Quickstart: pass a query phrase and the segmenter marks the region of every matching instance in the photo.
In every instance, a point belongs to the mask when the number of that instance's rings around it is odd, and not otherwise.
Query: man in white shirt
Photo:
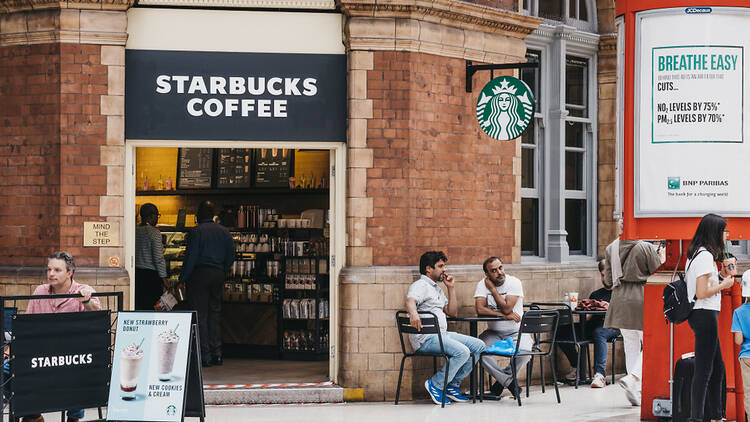
[[[474,296],[477,315],[482,316],[496,316],[502,318],[502,320],[488,322],[488,329],[478,337],[489,347],[497,341],[510,337],[517,342],[520,325],[520,320],[523,313],[523,289],[521,281],[515,277],[505,274],[502,261],[497,257],[493,256],[485,260],[483,264],[485,276],[477,285]],[[491,387],[493,394],[499,396],[504,388],[508,389],[515,398],[523,389],[513,381],[512,368],[510,364],[502,370],[493,356],[483,356],[481,363],[491,376],[497,380]],[[530,360],[530,356],[520,356],[514,361],[518,372]],[[523,335],[520,349],[530,350],[532,345],[531,336]]]
[[[453,332],[448,332],[446,314],[456,317],[458,308],[454,277],[446,273],[447,256],[441,251],[430,251],[423,254],[420,259],[420,278],[410,285],[406,300],[406,309],[410,316],[410,325],[421,330],[421,323],[419,312],[431,312],[436,315],[440,327],[442,342],[446,353],[449,357],[448,384],[444,387],[446,366],[444,366],[425,383],[425,387],[434,403],[440,405],[442,401],[443,388],[445,389],[446,405],[452,400],[458,402],[465,402],[470,400],[459,392],[460,382],[470,374],[473,368],[472,361],[477,361],[480,355],[485,349],[483,342],[476,338]],[[440,345],[437,334],[416,334],[409,337],[414,352],[440,353]],[[447,297],[439,285],[440,280],[444,283],[448,292]]]

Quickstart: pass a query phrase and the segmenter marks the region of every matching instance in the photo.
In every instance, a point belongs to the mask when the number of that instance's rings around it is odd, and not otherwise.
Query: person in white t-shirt
[[[488,322],[488,329],[482,333],[479,337],[488,347],[497,341],[510,337],[517,341],[520,327],[520,320],[523,313],[523,289],[521,281],[515,277],[505,274],[501,259],[493,256],[484,261],[483,266],[485,277],[478,283],[474,294],[476,311],[478,316],[496,316],[504,319]],[[522,390],[513,379],[512,368],[510,364],[505,368],[501,369],[493,356],[485,355],[481,363],[485,369],[496,381],[491,388],[492,393],[499,396],[506,387],[515,398]],[[530,356],[520,356],[515,359],[516,370],[520,371],[526,363],[530,360]],[[521,341],[520,349],[529,350],[533,344],[530,336],[524,335]]]
[[[689,259],[686,264],[687,269],[685,274],[689,300],[694,301],[694,307],[688,318],[688,322],[695,335],[695,371],[693,377],[691,391],[691,421],[703,421],[706,401],[708,402],[707,415],[712,420],[722,420],[724,413],[721,397],[722,378],[725,374],[718,334],[718,315],[721,308],[721,291],[732,287],[737,270],[730,267],[731,261],[726,254],[725,245],[729,232],[726,228],[727,223],[725,219],[715,214],[707,214],[701,219],[687,251]],[[723,262],[720,272],[717,267],[717,262]]]

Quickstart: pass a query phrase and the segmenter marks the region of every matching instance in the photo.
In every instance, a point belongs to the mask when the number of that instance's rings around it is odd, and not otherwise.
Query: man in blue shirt
[[[742,281],[742,295],[745,301],[741,306],[734,311],[731,330],[734,334],[734,340],[736,344],[741,345],[740,353],[738,357],[740,362],[741,372],[745,394],[744,405],[746,413],[750,408],[750,301],[747,300],[750,296],[750,269],[743,274]]]
[[[233,239],[227,229],[213,221],[214,213],[214,204],[209,201],[202,201],[199,206],[197,216],[199,224],[187,234],[187,246],[179,281],[186,284],[186,291],[190,305],[197,313],[199,327],[201,355],[203,366],[222,365],[221,334],[221,305],[223,284],[235,258]]]

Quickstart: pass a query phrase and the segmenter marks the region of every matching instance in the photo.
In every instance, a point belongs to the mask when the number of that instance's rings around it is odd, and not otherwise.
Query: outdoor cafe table
[[[479,322],[500,321],[505,320],[503,317],[489,316],[461,317],[452,317],[448,316],[446,320],[453,322],[469,322],[469,335],[473,337],[478,337],[477,323]],[[470,391],[473,399],[476,395],[476,375],[473,367],[470,377]],[[481,362],[477,362],[477,364],[481,364]]]

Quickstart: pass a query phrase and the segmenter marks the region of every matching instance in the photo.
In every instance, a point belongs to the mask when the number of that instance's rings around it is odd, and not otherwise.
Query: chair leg
[[[615,382],[615,367],[616,369],[615,360],[615,355],[616,341],[612,341],[612,357],[611,361],[612,383],[613,385]]]
[[[483,402],[485,386],[484,381],[485,381],[484,374],[484,368],[481,364],[481,358],[480,356],[479,373],[479,395],[480,403]]]
[[[103,419],[102,407],[98,407],[98,413],[99,419]]]
[[[400,393],[400,389],[402,381],[403,370],[406,357],[407,356],[403,356],[401,361],[399,375],[397,385],[397,389],[395,397],[395,405],[399,405],[398,404]]]
[[[581,346],[576,345],[576,347],[575,347],[578,352],[578,365],[576,365],[576,389],[578,389],[578,381],[581,377]]]
[[[555,389],[558,404],[559,403],[561,403],[560,398],[556,375],[556,364],[554,360],[551,361],[551,366],[553,378],[553,382]]]
[[[476,377],[476,363],[475,359],[474,354],[471,355],[472,363],[472,369],[470,373],[470,378],[471,376],[470,383],[471,387],[473,387],[470,392],[472,397],[472,403],[476,403],[476,384],[477,386]]]
[[[442,392],[442,399],[441,408],[445,408],[446,395],[446,391],[448,384],[449,362],[449,360],[447,356],[445,358],[446,361],[445,364],[446,369],[444,378],[444,382]]]
[[[586,347],[586,356],[588,373],[587,375],[587,379],[593,379],[594,372],[593,368],[591,364],[591,350],[588,344]]]
[[[518,386],[516,371],[515,359],[511,358],[512,379],[512,383],[511,386],[516,387]],[[519,407],[521,406],[521,394],[518,394],[518,391],[514,391]],[[528,384],[527,386],[526,385],[528,391]]]
[[[532,356],[528,363],[526,367],[526,396],[528,399],[529,395],[529,387],[531,384],[531,375],[533,368],[533,366],[534,356]]]
[[[544,357],[539,355],[540,373],[541,377],[541,381],[542,393],[545,393],[545,378],[544,373],[545,375],[544,368]]]

